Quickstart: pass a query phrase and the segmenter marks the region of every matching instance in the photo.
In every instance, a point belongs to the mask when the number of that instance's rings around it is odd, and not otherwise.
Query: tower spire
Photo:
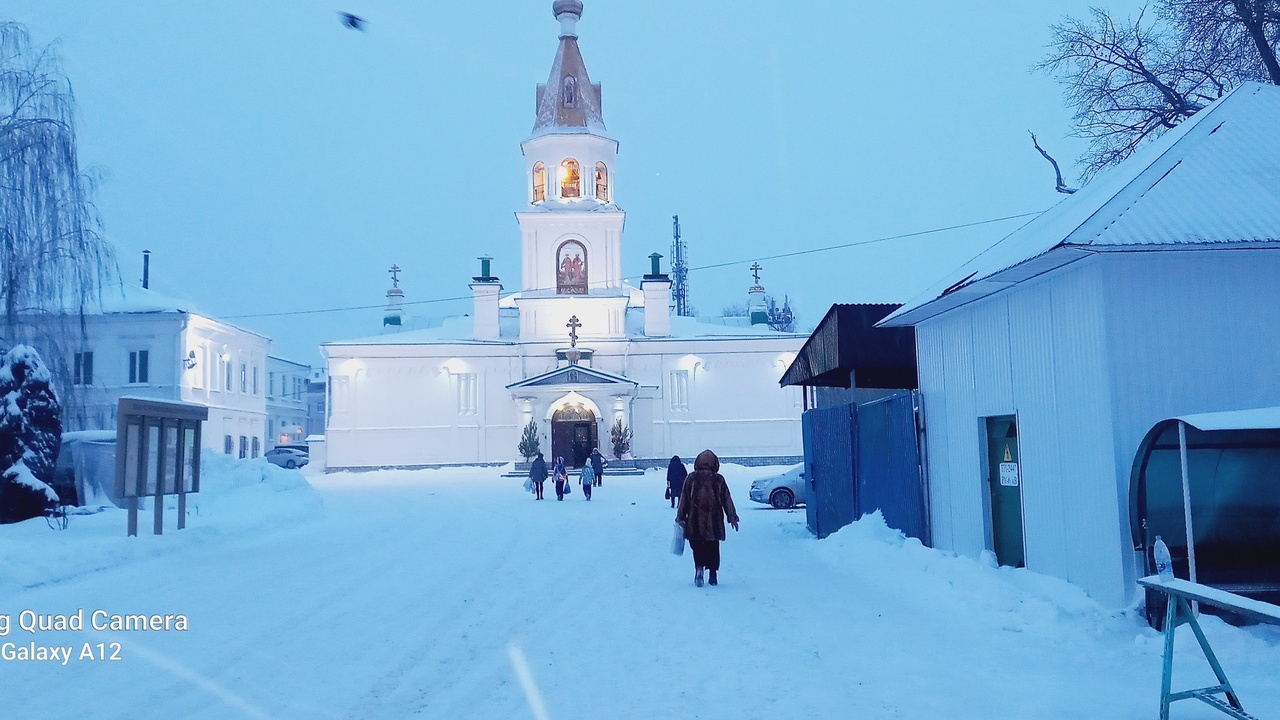
[[[560,43],[548,81],[537,88],[537,114],[533,135],[562,133],[602,133],[605,129],[602,116],[601,86],[591,82],[578,45],[576,26],[582,15],[583,5],[580,0],[555,0],[552,11],[560,24]]]

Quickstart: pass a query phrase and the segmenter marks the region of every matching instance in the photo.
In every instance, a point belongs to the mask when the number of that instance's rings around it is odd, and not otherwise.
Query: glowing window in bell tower
[[[595,167],[595,194],[598,201],[606,203],[610,201],[610,192],[607,166],[602,162],[598,162]]]
[[[533,179],[532,196],[532,203],[538,203],[546,200],[546,171],[544,163],[538,161],[534,166],[532,175]]]
[[[570,158],[563,161],[560,170],[560,198],[581,198],[581,190],[580,164],[574,159]]]

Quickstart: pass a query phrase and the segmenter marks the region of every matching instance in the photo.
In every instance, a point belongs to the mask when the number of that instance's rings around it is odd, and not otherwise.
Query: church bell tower
[[[630,290],[623,284],[621,242],[625,214],[615,203],[615,170],[618,142],[608,137],[602,114],[602,86],[591,81],[578,45],[577,25],[584,11],[581,0],[555,0],[552,11],[560,26],[559,45],[547,83],[537,85],[535,123],[530,137],[520,144],[525,161],[528,206],[517,214],[522,236],[522,286],[519,300],[522,341],[563,338],[565,323],[572,315],[581,319],[580,337],[610,339],[625,337],[625,316]]]

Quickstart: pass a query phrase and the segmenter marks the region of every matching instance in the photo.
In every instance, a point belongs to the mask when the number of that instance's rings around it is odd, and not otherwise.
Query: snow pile
[[[324,503],[300,472],[281,469],[263,459],[239,460],[217,453],[201,454],[201,492],[187,496],[187,527],[177,531],[177,496],[165,497],[164,536],[153,536],[154,511],[151,499],[142,500],[139,515],[139,536],[127,538],[127,510],[111,507],[92,515],[73,515],[66,531],[52,531],[42,517],[0,528],[0,566],[6,569],[0,576],[0,595],[27,588],[62,582],[78,576],[173,553],[190,552],[192,548],[211,543],[256,539],[319,515]]]
[[[1092,599],[1080,588],[1062,580],[1020,568],[998,567],[994,555],[986,551],[980,559],[956,555],[925,547],[921,542],[887,526],[881,513],[877,510],[821,541],[815,541],[811,550],[818,559],[851,574],[876,582],[888,582],[909,596],[924,597],[959,608],[977,623],[1019,631],[1076,621],[1099,622],[1137,616],[1132,611],[1110,611]]]

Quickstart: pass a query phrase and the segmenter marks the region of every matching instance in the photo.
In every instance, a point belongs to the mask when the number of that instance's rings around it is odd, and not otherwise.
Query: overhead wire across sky
[[[1044,210],[1017,214],[958,224],[820,247],[701,265],[689,268],[690,272],[724,268],[765,260],[775,260],[839,250],[969,228],[1040,215]],[[295,316],[382,309],[386,306],[386,302],[377,304],[331,308],[260,313],[226,316],[230,320]],[[471,294],[467,295],[403,302],[402,306],[437,304],[473,299]],[[635,275],[622,278],[628,280],[642,279],[644,275]],[[542,289],[536,288],[527,291],[534,292]]]

